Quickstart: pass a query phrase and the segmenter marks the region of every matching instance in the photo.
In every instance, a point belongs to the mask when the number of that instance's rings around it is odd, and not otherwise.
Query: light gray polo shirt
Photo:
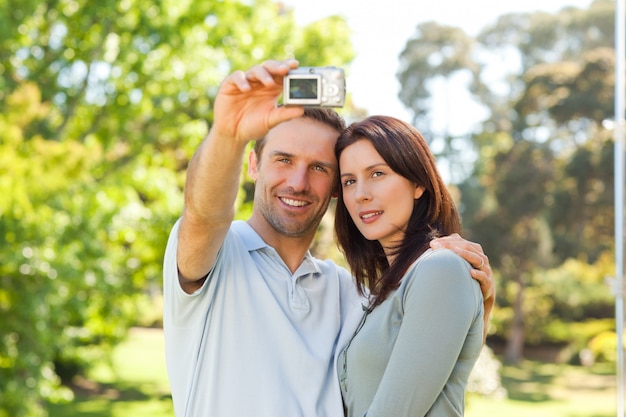
[[[173,227],[167,246],[164,262],[164,325],[167,366],[176,417],[336,417],[343,416],[341,393],[336,368],[337,355],[355,329],[362,312],[361,302],[349,273],[332,262],[315,259],[308,253],[293,275],[274,249],[266,244],[246,222],[234,221],[228,233],[214,267],[203,286],[193,295],[185,293],[179,285],[176,261],[179,221]]]

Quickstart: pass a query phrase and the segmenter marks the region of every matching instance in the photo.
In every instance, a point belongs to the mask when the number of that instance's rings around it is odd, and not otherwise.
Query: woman
[[[460,217],[437,169],[433,155],[419,132],[408,124],[390,117],[374,116],[351,125],[339,138],[335,151],[340,165],[341,192],[337,203],[335,227],[338,242],[356,278],[360,291],[370,299],[361,324],[349,344],[340,355],[338,364],[346,416],[461,416],[464,412],[464,392],[470,372],[480,352],[483,340],[483,300],[479,284],[470,275],[470,264],[448,249],[433,250],[428,248],[431,238],[460,232]]]

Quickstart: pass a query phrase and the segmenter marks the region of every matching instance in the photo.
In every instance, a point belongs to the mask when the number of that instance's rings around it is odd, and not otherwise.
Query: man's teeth
[[[378,212],[377,212],[366,214],[361,217],[363,219],[367,219],[380,214],[383,213],[380,211]]]
[[[300,200],[296,200],[284,198],[282,198],[282,201],[286,204],[291,206],[300,207],[305,206],[307,203],[304,201]]]

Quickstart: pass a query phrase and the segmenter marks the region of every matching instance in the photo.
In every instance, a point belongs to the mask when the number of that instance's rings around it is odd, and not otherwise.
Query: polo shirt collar
[[[247,222],[241,220],[237,220],[232,223],[233,229],[241,238],[246,248],[249,252],[256,251],[265,248],[275,251],[275,249],[266,243],[258,234]],[[307,251],[301,264],[297,270],[304,273],[320,273],[321,271],[318,265],[314,260],[314,258],[309,251]]]
[[[247,222],[239,220],[232,222],[232,227],[235,232],[240,236],[247,250],[250,252],[264,248],[269,246],[257,233]]]

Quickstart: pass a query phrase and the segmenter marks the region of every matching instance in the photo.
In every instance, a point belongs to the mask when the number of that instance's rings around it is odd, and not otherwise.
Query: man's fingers
[[[474,269],[470,271],[472,278],[478,281],[480,286],[483,297],[486,300],[495,295],[495,290],[493,285],[493,281],[490,279],[490,275],[480,270]]]
[[[282,106],[276,108],[272,113],[269,122],[270,127],[274,127],[280,123],[288,120],[302,116],[304,113],[304,108],[300,106]]]
[[[289,60],[281,61],[269,60],[260,65],[257,65],[249,69],[245,74],[246,80],[250,83],[254,83],[258,82],[267,87],[271,87],[273,86],[292,69],[297,68],[298,64],[297,60]]]
[[[230,77],[230,81],[236,85],[240,91],[249,91],[251,88],[249,81],[248,81],[246,73],[240,70],[233,72]]]
[[[276,84],[273,74],[271,70],[261,65],[257,65],[249,69],[245,74],[246,78],[250,83],[258,82],[265,86],[272,86]]]

